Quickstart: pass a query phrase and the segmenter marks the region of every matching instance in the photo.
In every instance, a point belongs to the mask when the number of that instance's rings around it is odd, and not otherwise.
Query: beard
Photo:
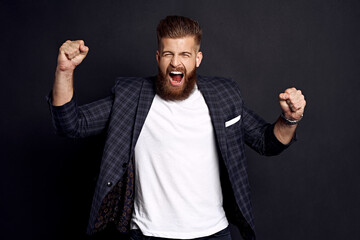
[[[170,69],[170,66],[166,71],[166,73],[162,72],[158,66],[158,75],[155,82],[156,92],[162,99],[174,101],[175,100],[184,100],[189,97],[189,96],[192,92],[196,83],[196,66],[191,72],[187,73],[185,68],[181,67],[180,68]],[[178,87],[175,87],[170,84],[168,79],[170,71],[179,71],[183,72],[183,82],[182,86]]]

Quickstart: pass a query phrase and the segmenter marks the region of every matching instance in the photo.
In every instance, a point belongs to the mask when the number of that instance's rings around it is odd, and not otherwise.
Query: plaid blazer
[[[54,127],[57,133],[73,138],[84,137],[100,133],[106,131],[106,138],[100,171],[92,203],[87,233],[92,234],[104,229],[110,225],[115,225],[120,232],[127,233],[129,229],[134,199],[134,172],[133,166],[134,148],[155,95],[154,77],[142,78],[118,78],[112,91],[112,95],[104,99],[78,107],[74,99],[62,106],[52,106],[49,98]],[[237,226],[244,239],[255,239],[255,231],[252,212],[245,151],[245,143],[253,149],[263,155],[274,155],[279,153],[287,147],[279,142],[273,134],[273,124],[269,124],[244,105],[239,89],[233,80],[222,78],[197,76],[197,85],[204,97],[208,107],[215,132],[220,162],[221,180],[223,195],[223,206],[229,221]]]

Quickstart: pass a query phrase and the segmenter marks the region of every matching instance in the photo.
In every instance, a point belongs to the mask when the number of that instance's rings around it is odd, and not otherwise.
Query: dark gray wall
[[[102,151],[103,136],[71,141],[54,135],[45,96],[52,86],[58,48],[67,39],[84,39],[91,52],[76,72],[76,91],[80,105],[107,96],[117,76],[148,76],[156,73],[155,53],[156,49],[155,28],[159,20],[167,15],[178,14],[195,18],[201,23],[204,33],[202,48],[205,57],[199,70],[201,74],[231,77],[238,82],[248,106],[272,123],[281,114],[277,101],[278,93],[291,86],[302,89],[308,102],[304,118],[298,130],[298,142],[280,156],[268,158],[259,156],[248,148],[250,182],[252,186],[253,203],[259,240],[276,239],[298,240],[309,239],[359,239],[360,216],[359,157],[360,153],[359,124],[360,2],[335,0],[279,1],[55,1],[0,1],[0,36],[1,156],[0,239],[65,239],[71,236],[86,240],[85,230]],[[234,239],[241,239],[236,229],[232,228]]]

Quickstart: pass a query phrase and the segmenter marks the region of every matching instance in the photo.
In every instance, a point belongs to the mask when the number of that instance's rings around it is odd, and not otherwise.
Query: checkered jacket
[[[102,160],[100,172],[93,199],[87,233],[92,234],[104,229],[110,225],[115,225],[119,231],[124,233],[128,232],[133,208],[134,196],[134,170],[133,166],[134,148],[155,95],[154,82],[154,77],[147,78],[118,78],[112,91],[112,95],[104,99],[78,107],[74,99],[61,107],[50,106],[56,133],[75,138],[98,134],[105,131],[107,135]],[[245,151],[245,143],[253,149],[263,155],[276,155],[287,147],[281,144],[273,134],[273,125],[266,122],[252,111],[245,107],[239,90],[235,82],[224,78],[198,76],[197,84],[207,103],[215,132],[220,162],[224,207],[228,220],[237,226],[245,239],[255,239],[255,231],[252,212]]]

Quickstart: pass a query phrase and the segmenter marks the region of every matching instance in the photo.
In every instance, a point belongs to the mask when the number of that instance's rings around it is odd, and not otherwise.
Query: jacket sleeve
[[[276,137],[274,133],[274,124],[268,123],[255,113],[244,105],[243,110],[243,122],[245,143],[257,152],[261,154],[267,156],[276,155],[280,153],[287,148],[296,140],[296,135],[289,144],[285,145],[280,142]]]
[[[62,135],[73,138],[85,137],[98,134],[105,130],[109,120],[114,98],[114,94],[108,97],[82,106],[78,106],[76,102],[76,96],[69,102],[61,106],[52,106],[51,92],[47,98],[52,118],[53,124],[56,134]]]

